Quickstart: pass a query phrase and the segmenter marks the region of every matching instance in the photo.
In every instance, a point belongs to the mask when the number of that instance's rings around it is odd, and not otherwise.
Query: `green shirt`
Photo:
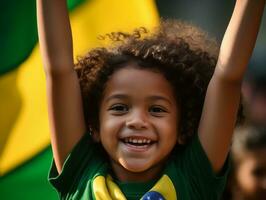
[[[198,136],[195,136],[191,143],[186,146],[183,150],[175,151],[171,154],[162,173],[158,179],[143,183],[122,183],[112,178],[112,171],[110,167],[109,160],[100,144],[93,143],[89,135],[90,134],[86,134],[75,147],[66,160],[61,173],[59,176],[53,162],[49,175],[49,180],[56,189],[61,199],[70,199],[75,200],[79,199],[90,200],[126,200],[149,200],[159,200],[161,195],[161,199],[172,200],[214,200],[219,199],[223,191],[225,185],[228,169],[228,162],[226,162],[223,172],[218,176],[212,172],[210,163],[199,141]]]

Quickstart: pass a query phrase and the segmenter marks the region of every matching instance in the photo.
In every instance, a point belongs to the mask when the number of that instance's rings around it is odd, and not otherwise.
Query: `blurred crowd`
[[[266,55],[251,60],[248,72],[242,86],[243,105],[244,105],[245,120],[244,124],[236,128],[233,140],[231,153],[232,165],[227,186],[224,195],[223,200],[266,200],[266,65]]]

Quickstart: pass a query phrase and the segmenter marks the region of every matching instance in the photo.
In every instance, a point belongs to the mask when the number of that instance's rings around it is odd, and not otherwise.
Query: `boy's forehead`
[[[141,69],[130,65],[126,67],[118,70],[113,74],[107,82],[106,87],[104,93],[108,96],[116,94],[137,94],[141,95],[146,94],[152,96],[170,96],[170,98],[174,98],[174,92],[170,83],[161,73],[157,72],[147,69]]]
[[[141,88],[145,86],[158,86],[160,85],[165,86],[169,86],[171,85],[167,79],[165,78],[163,74],[153,70],[149,69],[138,68],[134,66],[130,65],[120,69],[113,73],[108,82],[107,81],[107,86],[111,84],[120,87],[134,87],[141,86]]]

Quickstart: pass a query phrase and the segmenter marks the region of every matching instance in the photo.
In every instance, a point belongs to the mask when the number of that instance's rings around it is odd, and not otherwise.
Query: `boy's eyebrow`
[[[173,103],[171,101],[171,100],[164,96],[156,95],[152,95],[154,96],[150,96],[148,99],[153,101],[156,100],[162,100],[168,102],[171,106]]]
[[[147,99],[151,101],[160,100],[166,101],[167,102],[171,105],[173,104],[170,99],[169,99],[166,97],[159,95],[151,95],[153,96],[149,96]],[[121,94],[116,94],[109,96],[106,100],[107,102],[113,99],[128,99],[130,98],[129,95]]]
[[[113,99],[127,99],[130,97],[128,95],[122,94],[116,94],[109,96],[106,100],[107,102]]]

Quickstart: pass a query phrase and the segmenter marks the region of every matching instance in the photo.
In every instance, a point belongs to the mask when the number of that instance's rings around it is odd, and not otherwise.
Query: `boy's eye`
[[[108,110],[112,111],[114,114],[122,114],[128,112],[129,109],[127,105],[123,104],[114,104],[116,105],[112,105]]]
[[[149,110],[149,112],[153,115],[157,116],[161,116],[163,114],[167,112],[168,111],[164,108],[160,106],[152,106]]]
[[[252,173],[254,176],[260,178],[258,177],[262,177],[265,176],[266,172],[265,169],[261,168],[256,168],[254,169],[253,169]]]

